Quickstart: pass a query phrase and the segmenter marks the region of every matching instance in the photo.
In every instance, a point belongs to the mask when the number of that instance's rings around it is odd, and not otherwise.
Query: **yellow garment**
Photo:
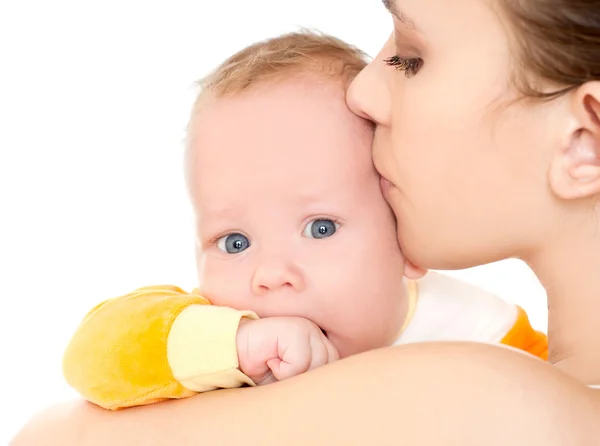
[[[153,403],[167,399],[188,397],[202,391],[238,387],[244,384],[253,385],[252,381],[238,369],[236,338],[239,322],[242,317],[258,318],[253,312],[235,310],[224,307],[211,306],[208,300],[195,293],[190,294],[175,286],[156,286],[141,288],[129,294],[103,302],[87,314],[67,347],[63,361],[63,373],[68,383],[89,401],[108,409],[116,409]]]
[[[239,368],[235,338],[241,317],[257,319],[257,315],[250,311],[241,311],[225,307],[213,306],[195,290],[190,294],[175,286],[155,286],[141,288],[129,294],[103,302],[87,314],[74,335],[64,355],[63,372],[67,382],[86,399],[102,407],[112,410],[158,402],[168,399],[189,397],[197,393],[222,388],[231,388],[254,384]],[[483,300],[483,296],[475,296],[475,300],[465,299],[469,289],[461,285],[451,281],[431,274],[422,283],[431,285],[418,293],[417,283],[409,281],[407,297],[409,304],[407,322],[398,343],[462,339],[501,343],[522,349],[542,358],[547,359],[547,337],[532,328],[524,311],[520,309],[510,312],[511,316],[497,315],[493,306],[469,315],[467,310]],[[495,337],[491,339],[477,327],[483,316],[501,322],[502,330],[492,330]],[[451,314],[452,305],[443,307],[457,302],[455,314]],[[412,333],[416,335],[409,341],[405,338]]]

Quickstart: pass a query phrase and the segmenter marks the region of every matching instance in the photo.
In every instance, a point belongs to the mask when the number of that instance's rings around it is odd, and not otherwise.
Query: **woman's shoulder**
[[[404,381],[394,393],[403,395],[399,421],[404,419],[410,436],[409,444],[419,441],[419,431],[425,432],[428,424],[433,432],[426,433],[427,440],[422,443],[435,445],[450,444],[443,441],[441,435],[447,435],[449,440],[463,442],[456,444],[517,445],[583,445],[600,444],[600,392],[590,389],[547,363],[516,349],[504,346],[457,342],[453,343],[434,343],[400,347],[391,356],[390,361],[397,363],[397,379]],[[423,417],[428,412],[432,415]]]
[[[518,445],[571,446],[600,444],[600,392],[586,387],[543,361],[512,349],[485,344],[444,342],[406,345],[372,351],[336,362],[288,380],[266,386],[212,392],[183,400],[114,413],[78,403],[52,409],[33,420],[23,431],[14,444],[88,444],[170,444],[176,431],[179,444],[197,444],[199,437],[206,444],[239,445],[372,444],[382,445],[415,444],[431,446],[454,445]]]

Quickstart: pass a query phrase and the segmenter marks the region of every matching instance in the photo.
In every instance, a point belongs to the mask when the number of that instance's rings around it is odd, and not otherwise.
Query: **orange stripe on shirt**
[[[520,307],[518,307],[518,313],[516,321],[514,325],[501,341],[502,344],[518,348],[544,360],[548,360],[548,341],[547,337],[544,333],[534,330],[530,323],[526,312]]]

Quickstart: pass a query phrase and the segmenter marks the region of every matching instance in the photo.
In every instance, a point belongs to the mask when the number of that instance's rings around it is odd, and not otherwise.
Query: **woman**
[[[408,257],[418,266],[443,269],[462,268],[515,256],[526,260],[549,291],[551,366],[514,351],[494,346],[467,344],[429,344],[374,351],[344,360],[290,380],[264,387],[226,391],[118,413],[107,412],[83,403],[62,405],[40,415],[26,427],[14,444],[288,444],[337,444],[584,445],[600,443],[600,392],[588,386],[600,383],[600,334],[595,321],[600,310],[600,5],[600,1],[580,0],[454,0],[384,0],[394,19],[394,34],[371,65],[356,79],[347,97],[351,109],[377,123],[373,159],[384,177],[385,193],[399,220],[398,237]]]

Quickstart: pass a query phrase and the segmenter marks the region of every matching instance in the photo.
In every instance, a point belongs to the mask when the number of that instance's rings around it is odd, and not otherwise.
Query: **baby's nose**
[[[252,282],[252,290],[255,295],[260,296],[284,288],[289,288],[295,291],[302,291],[304,287],[304,279],[300,270],[294,265],[283,262],[264,262],[256,270]]]

